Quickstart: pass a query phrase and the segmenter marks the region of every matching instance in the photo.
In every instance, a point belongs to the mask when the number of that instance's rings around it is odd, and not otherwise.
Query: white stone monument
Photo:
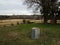
[[[32,39],[38,39],[40,36],[40,29],[36,27],[33,27],[32,30]]]

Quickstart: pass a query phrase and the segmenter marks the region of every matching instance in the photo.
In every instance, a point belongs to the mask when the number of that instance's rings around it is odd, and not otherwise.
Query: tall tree
[[[29,7],[33,7],[34,5],[35,9],[34,11],[36,11],[40,9],[41,14],[43,14],[44,19],[44,23],[47,23],[48,17],[48,15],[52,15],[51,16],[52,23],[56,23],[56,19],[55,16],[57,8],[57,6],[56,5],[58,0],[25,0],[25,1]]]
[[[50,3],[50,13],[51,19],[51,23],[56,24],[57,21],[55,20],[57,20],[56,17],[56,16],[58,12],[58,4],[57,0],[51,0]]]

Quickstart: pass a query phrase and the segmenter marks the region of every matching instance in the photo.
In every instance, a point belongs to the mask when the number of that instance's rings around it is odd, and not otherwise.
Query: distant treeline
[[[43,15],[14,15],[10,16],[4,15],[0,15],[0,20],[11,19],[37,19],[35,20],[43,19]],[[59,20],[60,20],[60,15],[56,15],[56,19]],[[52,19],[51,18],[50,14],[49,16],[47,16],[48,19]]]
[[[14,15],[10,16],[4,15],[0,15],[0,19],[2,20],[7,19],[39,19],[43,16],[39,15]]]

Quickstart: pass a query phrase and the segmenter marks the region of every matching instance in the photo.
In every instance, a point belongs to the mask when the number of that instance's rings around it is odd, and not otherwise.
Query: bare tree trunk
[[[56,24],[57,22],[56,16],[54,16],[53,23]]]
[[[46,14],[42,15],[44,16],[44,24],[46,24],[48,19],[47,17],[49,16]]]
[[[51,18],[51,24],[56,24],[57,22],[56,16],[52,15]]]

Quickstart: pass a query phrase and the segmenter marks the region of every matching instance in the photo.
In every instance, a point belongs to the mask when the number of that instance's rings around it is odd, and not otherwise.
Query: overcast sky
[[[32,10],[26,8],[28,7],[25,5],[23,5],[24,0],[0,0],[0,14],[29,14],[27,15],[32,14]],[[59,1],[60,1],[60,0],[59,0]]]
[[[27,9],[27,5],[23,5],[24,0],[0,0],[0,14],[32,14],[32,10]]]

